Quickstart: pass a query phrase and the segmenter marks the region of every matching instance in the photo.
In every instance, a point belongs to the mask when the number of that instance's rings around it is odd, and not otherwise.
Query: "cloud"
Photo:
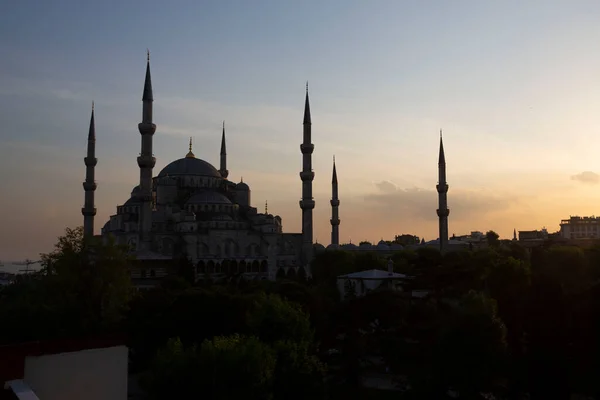
[[[578,174],[574,175],[571,176],[571,180],[577,181],[586,184],[598,184],[600,181],[600,175],[591,171],[585,171]]]
[[[385,181],[375,182],[374,184],[381,192],[388,193],[392,193],[397,191],[397,186],[393,183],[391,181],[383,180]]]
[[[392,218],[397,217],[431,220],[438,206],[438,194],[435,190],[416,187],[410,188],[400,188],[388,180],[375,183],[379,192],[366,195],[365,202],[380,206],[374,208],[374,212],[385,214]],[[448,204],[453,220],[473,219],[477,214],[481,215],[505,210],[518,202],[516,196],[501,193],[497,193],[483,189],[449,189],[448,196]]]

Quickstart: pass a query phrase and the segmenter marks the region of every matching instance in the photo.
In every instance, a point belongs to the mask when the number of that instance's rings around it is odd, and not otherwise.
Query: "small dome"
[[[141,189],[139,185],[138,185],[133,188],[131,193],[131,197],[134,197],[134,194],[138,193]]]
[[[158,177],[181,175],[190,175],[214,177],[222,178],[220,174],[214,166],[204,160],[192,157],[186,157],[172,162],[162,169],[159,174]]]
[[[372,244],[367,243],[363,243],[359,245],[359,249],[364,250],[369,250],[373,248]]]
[[[379,251],[386,251],[390,249],[390,246],[384,241],[382,240],[377,244],[376,249]]]
[[[346,244],[342,245],[342,248],[345,249],[350,250],[354,250],[358,248],[359,247],[352,243],[348,243],[350,244]]]
[[[136,197],[132,197],[126,201],[123,205],[123,206],[138,205],[142,203],[136,198]]]
[[[318,252],[324,251],[325,249],[325,248],[322,244],[318,243],[316,243],[313,245],[313,249]]]
[[[330,244],[325,248],[329,250],[332,249],[338,249],[339,247],[338,245]]]
[[[224,195],[218,192],[210,191],[206,191],[193,195],[185,204],[232,204],[230,200]]]
[[[242,181],[236,185],[236,190],[239,191],[248,191],[250,190],[248,185]]]

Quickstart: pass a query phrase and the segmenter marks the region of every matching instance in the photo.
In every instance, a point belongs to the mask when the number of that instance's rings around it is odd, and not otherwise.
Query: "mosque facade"
[[[303,140],[300,146],[302,157],[302,170],[300,174],[302,197],[299,203],[302,213],[302,233],[283,233],[282,217],[265,212],[261,213],[253,206],[250,186],[242,180],[237,183],[228,179],[225,123],[222,130],[219,169],[194,155],[191,138],[188,153],[182,158],[169,163],[154,177],[155,160],[153,149],[153,138],[157,128],[153,120],[153,95],[149,56],[148,58],[142,100],[142,121],[137,125],[141,138],[141,150],[137,160],[140,173],[139,183],[132,190],[129,199],[117,207],[116,213],[102,226],[100,237],[106,240],[112,236],[118,244],[129,245],[135,258],[142,265],[131,276],[159,278],[167,274],[166,264],[183,256],[188,258],[194,266],[197,280],[207,275],[215,278],[239,275],[253,279],[275,279],[280,276],[294,277],[311,276],[310,265],[315,251],[338,249],[350,251],[368,250],[386,254],[403,249],[398,245],[388,246],[383,241],[374,246],[339,245],[339,205],[337,171],[333,160],[331,211],[331,244],[326,247],[313,243],[313,210],[315,206],[312,189],[314,174],[312,167],[312,128],[308,89],[308,84],[306,90],[303,124]],[[96,213],[94,198],[96,188],[95,171],[97,160],[95,150],[96,137],[94,111],[92,107],[85,164],[87,177],[84,182],[85,202],[82,211],[84,218],[84,237],[94,236],[94,220]],[[444,251],[448,243],[446,192],[445,159],[440,136],[439,177],[437,188],[439,194],[440,250]]]
[[[149,60],[148,58],[142,100],[142,122],[137,125],[141,138],[141,151],[137,159],[140,172],[139,184],[134,187],[129,198],[120,206],[101,229],[101,238],[114,237],[117,243],[130,245],[136,259],[146,265],[160,265],[184,255],[191,260],[199,278],[208,274],[214,277],[239,274],[256,279],[274,279],[278,276],[310,276],[310,262],[313,256],[313,209],[315,204],[312,194],[313,171],[312,166],[311,120],[308,87],[306,93],[301,150],[303,165],[300,175],[302,187],[300,206],[302,210],[302,233],[283,233],[282,217],[265,212],[261,213],[253,206],[250,187],[245,181],[235,182],[228,179],[225,125],[223,123],[219,169],[194,155],[191,140],[187,155],[168,164],[155,177],[153,171],[156,161],[153,151],[153,137],[157,128],[153,120],[153,94]],[[96,140],[94,114],[92,109],[86,159],[85,202],[82,212],[84,216],[84,236],[93,236],[96,210],[94,203],[96,158],[95,147]],[[152,268],[140,273],[159,277],[165,274],[164,268]]]

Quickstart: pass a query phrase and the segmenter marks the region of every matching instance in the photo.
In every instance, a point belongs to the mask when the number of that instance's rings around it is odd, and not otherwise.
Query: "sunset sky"
[[[409,233],[430,239],[437,239],[437,164],[439,129],[443,129],[447,164],[450,235],[495,229],[502,237],[512,237],[512,230],[558,229],[562,217],[600,214],[600,36],[600,2],[593,0],[466,1],[426,0],[346,0],[66,1],[57,2],[25,0],[5,2],[0,8],[0,172],[2,187],[0,202],[0,260],[21,259],[49,251],[64,228],[82,225],[84,161],[91,103],[96,103],[97,158],[96,233],[140,180],[136,159],[140,149],[141,101],[146,53],[150,49],[157,131],[154,137],[155,175],[170,162],[186,155],[189,137],[194,137],[194,154],[218,166],[221,122],[226,120],[229,178],[250,184],[254,206],[282,216],[285,232],[300,231],[301,159],[302,123],[305,81],[310,83],[314,152],[315,239],[326,245],[330,240],[331,157],[336,156],[340,198],[340,241],[392,239],[395,234]]]

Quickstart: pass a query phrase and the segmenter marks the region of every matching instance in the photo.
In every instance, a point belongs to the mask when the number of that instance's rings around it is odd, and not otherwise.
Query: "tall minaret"
[[[92,102],[92,109],[88,136],[87,155],[84,160],[86,167],[86,178],[83,184],[85,195],[84,207],[82,209],[82,214],[84,217],[84,238],[91,238],[94,234],[94,217],[96,214],[96,210],[94,202],[94,196],[97,185],[95,181],[95,167],[97,164],[97,159],[95,156],[95,145],[96,141],[95,130],[94,109],[94,105]]]
[[[332,209],[332,214],[330,222],[332,226],[331,237],[331,245],[335,246],[335,247],[339,246],[339,226],[340,222],[339,215],[339,206],[340,202],[338,196],[338,182],[337,177],[335,159],[335,155],[333,158],[332,187],[332,198],[330,202]]]
[[[220,155],[220,168],[219,173],[220,173],[222,177],[226,179],[228,177],[227,162],[226,144],[225,133],[225,123],[223,120],[222,137]]]
[[[438,183],[436,187],[438,192],[438,198],[439,206],[438,204],[437,214],[439,218],[439,229],[440,251],[443,252],[447,249],[448,239],[448,216],[450,211],[447,206],[447,197],[448,185],[446,181],[446,166],[442,136],[442,130],[440,130],[440,143],[438,167],[438,175],[439,173]]]
[[[313,211],[315,204],[312,193],[312,182],[314,178],[314,173],[312,169],[312,154],[315,146],[311,143],[311,119],[308,90],[308,81],[306,87],[305,106],[303,124],[303,142],[300,146],[302,154],[302,162],[303,168],[300,173],[300,177],[302,182],[302,199],[299,203],[302,210],[302,249],[303,263],[306,265],[312,261],[313,239]]]
[[[152,122],[153,116],[153,95],[150,70],[149,57],[149,51],[147,54],[147,66],[142,100],[143,104],[142,122],[137,125],[142,138],[141,145],[141,152],[137,160],[140,171],[140,188],[138,198],[141,203],[139,219],[139,234],[138,249],[150,250],[152,238],[151,239],[152,216],[152,172],[156,160],[153,154],[153,136],[156,130],[156,125]]]

